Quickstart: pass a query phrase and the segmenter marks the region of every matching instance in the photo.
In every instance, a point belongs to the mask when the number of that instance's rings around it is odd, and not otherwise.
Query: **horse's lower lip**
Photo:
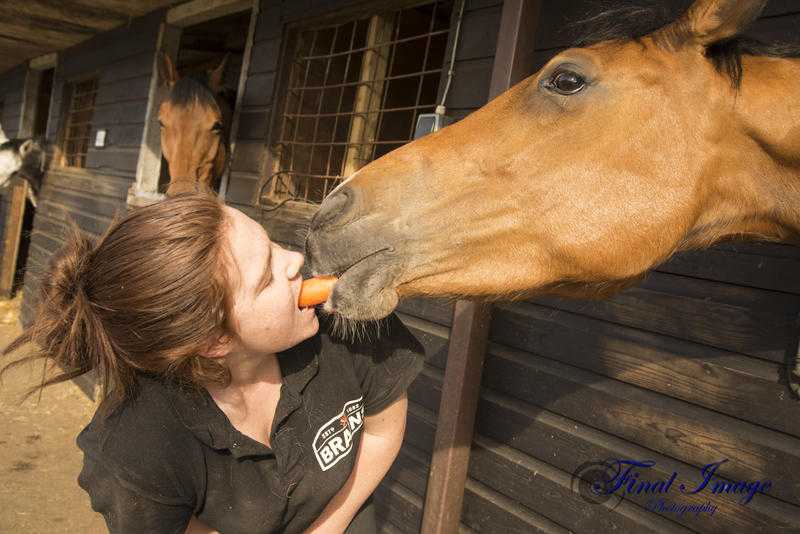
[[[386,316],[397,304],[397,294],[393,287],[400,267],[396,264],[380,262],[381,268],[376,268],[376,263],[360,262],[358,267],[352,268],[345,272],[334,287],[334,290],[322,309],[328,314],[338,314],[353,320],[375,320]]]

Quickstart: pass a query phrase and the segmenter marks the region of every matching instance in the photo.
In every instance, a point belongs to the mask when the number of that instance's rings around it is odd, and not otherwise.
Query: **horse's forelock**
[[[630,1],[624,2],[595,2],[594,7],[581,18],[566,25],[562,31],[562,35],[572,42],[574,47],[586,47],[606,41],[635,41],[661,28],[672,21],[670,12],[663,2],[657,2],[653,0],[642,0],[635,2]]]
[[[206,83],[207,82],[191,75],[182,78],[177,81],[167,96],[167,101],[171,104],[178,107],[185,107],[191,105],[195,102],[203,106],[210,107],[221,114],[221,109],[216,97]]]

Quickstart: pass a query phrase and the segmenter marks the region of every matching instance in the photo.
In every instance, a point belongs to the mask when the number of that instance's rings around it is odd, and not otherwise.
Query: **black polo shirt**
[[[280,532],[301,532],[315,520],[350,475],[363,430],[364,417],[376,413],[398,398],[416,377],[424,361],[424,349],[394,314],[386,320],[380,339],[347,344],[330,336],[328,324],[321,320],[320,333],[278,356],[283,382],[273,424],[270,449],[236,430],[205,389],[197,393],[154,378],[141,377],[137,395],[104,420],[97,414],[76,439],[84,454],[84,465],[77,482],[91,497],[92,508],[103,515],[111,533],[148,532],[183,532],[192,514],[224,534]]]

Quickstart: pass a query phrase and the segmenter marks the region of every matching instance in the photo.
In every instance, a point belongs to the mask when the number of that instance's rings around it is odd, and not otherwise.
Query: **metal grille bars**
[[[289,36],[291,42],[287,62],[288,74],[272,148],[274,165],[268,170],[274,179],[270,195],[273,200],[294,199],[319,204],[342,178],[351,174],[367,163],[412,140],[418,114],[434,112],[448,37],[453,0],[439,0],[421,5],[326,26],[293,30]]]
[[[92,79],[79,82],[70,83],[70,100],[63,140],[63,165],[71,167],[84,167],[90,139],[92,118],[97,88],[97,79]]]

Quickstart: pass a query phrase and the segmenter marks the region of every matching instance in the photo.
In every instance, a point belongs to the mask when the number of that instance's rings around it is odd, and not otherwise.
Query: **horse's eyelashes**
[[[222,132],[223,128],[223,126],[221,122],[216,122],[212,127],[212,131],[216,133],[218,133]]]
[[[549,84],[551,88],[560,94],[565,95],[572,95],[577,93],[586,87],[586,81],[581,75],[571,71],[557,71],[552,77]]]

